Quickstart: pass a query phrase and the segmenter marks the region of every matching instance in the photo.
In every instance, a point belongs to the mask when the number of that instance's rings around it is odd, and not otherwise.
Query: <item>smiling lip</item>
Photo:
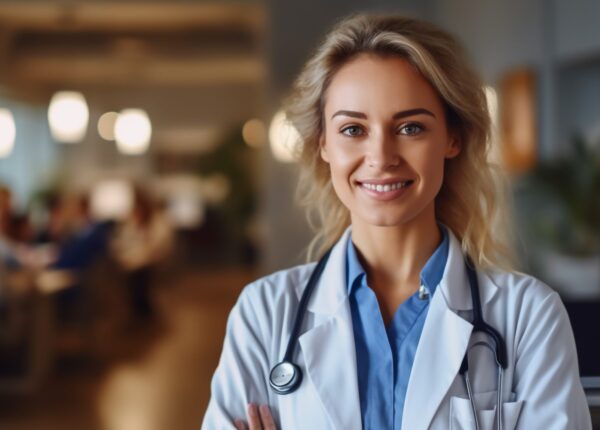
[[[403,195],[414,182],[414,180],[408,179],[388,179],[384,180],[377,180],[357,181],[358,187],[370,197],[382,201],[387,201],[395,199]]]

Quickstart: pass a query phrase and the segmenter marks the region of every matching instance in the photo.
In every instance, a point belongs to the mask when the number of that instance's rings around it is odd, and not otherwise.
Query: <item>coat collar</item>
[[[348,227],[333,248],[327,264],[308,304],[308,310],[314,313],[328,315],[333,315],[344,300],[349,298],[344,279],[347,244],[351,236],[351,227]],[[461,243],[452,231],[446,226],[450,239],[448,257],[442,278],[439,286],[448,307],[455,311],[472,310],[472,304]],[[477,271],[482,305],[487,303],[494,297],[498,288],[484,271]],[[304,285],[299,285],[299,295],[301,295]]]
[[[440,282],[440,289],[442,292],[448,308],[454,311],[459,311],[472,310],[472,302],[467,274],[464,255],[461,244],[458,239],[449,228],[450,244],[448,258],[442,279]],[[477,276],[482,305],[488,303],[494,296],[497,292],[498,288],[484,271],[478,269]]]
[[[361,425],[355,349],[351,315],[345,279],[345,253],[351,230],[348,228],[333,248],[327,264],[308,304],[308,311],[321,316],[318,323],[300,336],[299,341],[308,375],[335,429],[360,429]],[[407,391],[403,417],[403,427],[413,430],[427,429],[455,379],[469,342],[473,325],[458,315],[458,310],[472,310],[472,305],[461,244],[449,228],[450,241],[448,258],[442,279],[431,300],[430,307],[417,349]],[[482,305],[490,301],[499,289],[484,272],[477,271]],[[345,364],[340,366],[340,357],[344,357]],[[444,351],[442,360],[439,351]]]
[[[299,342],[306,367],[307,377],[312,383],[334,429],[357,430],[362,429],[355,346],[352,320],[345,280],[345,252],[351,229],[347,229],[341,238],[333,248],[326,266],[316,286],[307,308],[309,312],[320,315],[315,326],[311,328],[299,337]]]
[[[307,308],[310,312],[327,315],[332,315],[336,313],[339,307],[348,297],[345,280],[345,268],[347,244],[351,236],[351,229],[349,226],[332,249],[328,261],[311,297]]]

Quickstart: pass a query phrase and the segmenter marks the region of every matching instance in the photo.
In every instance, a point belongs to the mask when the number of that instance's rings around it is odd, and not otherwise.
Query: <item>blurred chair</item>
[[[53,341],[54,321],[51,301],[48,296],[38,291],[35,287],[35,279],[31,272],[20,270],[10,270],[0,265],[0,393],[18,394],[26,394],[31,393],[37,389],[48,375],[53,361]]]

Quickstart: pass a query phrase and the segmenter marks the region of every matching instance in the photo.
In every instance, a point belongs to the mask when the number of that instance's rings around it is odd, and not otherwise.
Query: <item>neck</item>
[[[421,217],[408,223],[391,227],[381,227],[353,221],[352,239],[368,277],[370,286],[378,289],[385,288],[393,288],[408,291],[414,291],[418,288],[420,280],[420,272],[441,241],[442,237],[434,215],[427,218]]]

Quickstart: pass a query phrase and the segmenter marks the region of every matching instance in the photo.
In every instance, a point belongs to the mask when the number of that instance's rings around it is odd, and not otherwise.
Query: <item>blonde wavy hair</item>
[[[333,77],[340,68],[358,55],[366,53],[383,56],[398,56],[410,62],[429,82],[437,92],[444,105],[449,129],[460,139],[461,151],[457,157],[446,160],[443,184],[435,200],[436,219],[451,229],[460,241],[464,252],[469,255],[477,267],[511,270],[514,261],[509,233],[511,229],[505,201],[509,195],[498,168],[489,161],[491,122],[484,89],[478,77],[470,67],[462,49],[453,37],[428,23],[405,17],[359,14],[344,19],[335,26],[306,64],[294,84],[285,105],[286,116],[299,132],[301,139],[298,149],[301,167],[298,194],[300,202],[306,207],[310,224],[317,231],[308,251],[309,259],[333,245],[340,237],[350,223],[350,214],[333,189],[328,165],[320,158],[319,139],[324,130],[323,114],[326,91]]]

